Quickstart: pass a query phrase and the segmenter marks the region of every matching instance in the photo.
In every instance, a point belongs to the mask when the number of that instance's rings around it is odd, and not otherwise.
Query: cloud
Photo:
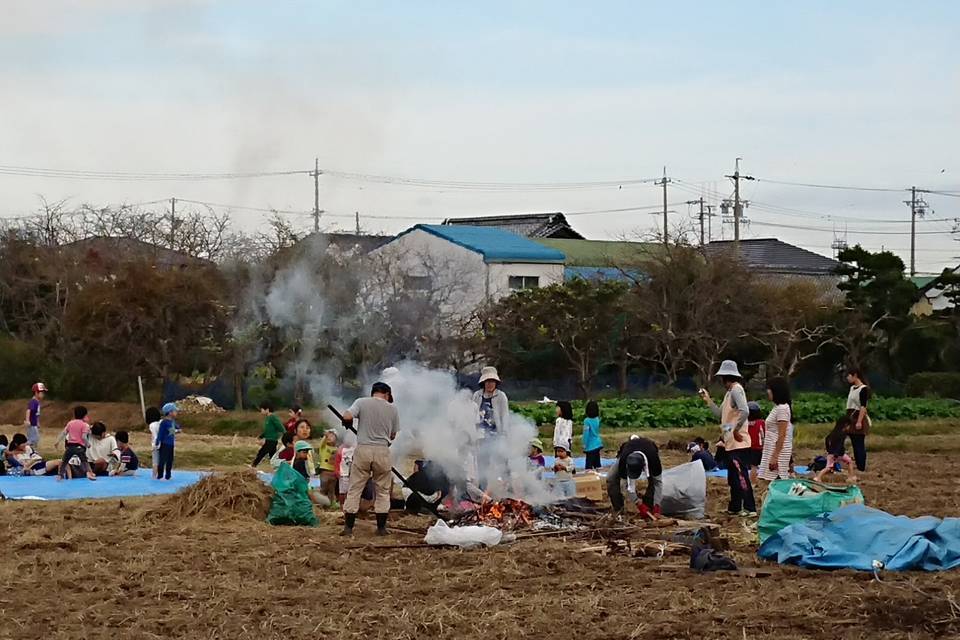
[[[3,4],[4,20],[0,21],[0,35],[11,36],[50,36],[96,28],[100,20],[111,15],[136,13],[179,12],[185,8],[207,4],[209,0],[6,0]]]

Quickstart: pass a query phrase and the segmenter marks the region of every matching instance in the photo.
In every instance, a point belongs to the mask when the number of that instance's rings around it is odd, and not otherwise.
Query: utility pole
[[[170,200],[171,206],[171,211],[170,216],[171,220],[170,227],[170,236],[169,241],[170,249],[173,250],[175,249],[175,237],[176,219],[175,215],[176,198],[172,196]]]
[[[318,158],[315,158],[315,170],[311,174],[314,179],[314,185],[315,189],[314,198],[314,210],[313,214],[314,218],[314,232],[319,234],[320,228],[320,223],[319,225],[321,211],[319,208],[319,178],[320,174]]]
[[[705,204],[704,199],[702,196],[697,200],[691,200],[686,202],[687,205],[699,204],[699,212],[698,216],[700,229],[700,243],[701,247],[705,245]]]
[[[663,189],[663,243],[668,245],[668,211],[667,188],[667,184],[672,181],[666,177],[666,167],[664,166],[664,172],[663,177],[660,181],[656,181],[654,185],[662,185]]]
[[[916,273],[916,221],[918,216],[922,218],[926,215],[928,206],[926,202],[921,198],[917,199],[917,188],[914,186],[910,188],[911,196],[910,200],[903,202],[911,208],[911,231],[910,254],[910,274],[912,278]]]
[[[733,214],[734,220],[734,236],[735,246],[739,248],[740,232],[740,224],[743,212],[745,202],[740,199],[740,180],[755,180],[752,176],[741,175],[739,171],[739,163],[742,158],[736,158],[735,171],[733,175],[727,175],[726,177],[732,179],[734,183],[734,210]]]
[[[707,219],[708,224],[707,237],[708,242],[712,242],[712,221],[714,205],[706,205],[707,213]]]
[[[357,235],[361,235],[361,229],[360,222],[359,211],[355,211],[355,215],[356,233]]]

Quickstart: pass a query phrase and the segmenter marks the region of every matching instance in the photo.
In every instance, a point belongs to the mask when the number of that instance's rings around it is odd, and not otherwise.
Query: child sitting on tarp
[[[117,431],[114,437],[119,448],[119,466],[110,472],[110,475],[119,476],[134,476],[139,468],[139,458],[129,444],[129,436],[127,431]]]
[[[697,438],[688,445],[688,453],[692,454],[691,463],[699,460],[702,464],[705,471],[711,471],[717,468],[716,462],[713,456],[709,451],[709,445],[703,438]]]
[[[573,460],[570,456],[570,452],[568,446],[558,445],[554,448],[555,454],[555,463],[552,469],[555,473],[553,485],[564,498],[576,497],[576,486],[572,476],[575,474],[575,465]]]
[[[847,469],[849,483],[855,483],[858,479],[854,470],[853,461],[845,451],[845,442],[847,433],[852,425],[851,418],[845,414],[836,421],[834,428],[825,438],[825,447],[827,454],[825,467],[816,474],[815,478],[819,483],[827,471],[833,471],[837,462],[842,463]]]

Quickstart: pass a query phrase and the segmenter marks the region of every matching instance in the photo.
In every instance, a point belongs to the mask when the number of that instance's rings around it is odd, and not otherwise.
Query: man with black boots
[[[646,519],[657,519],[661,514],[662,484],[662,466],[657,446],[652,440],[635,435],[622,444],[618,452],[617,463],[608,471],[607,478],[608,496],[615,511],[622,511],[625,503],[625,494],[629,495],[636,505],[641,516]],[[642,499],[637,496],[636,485],[643,474],[647,474],[647,487]]]
[[[353,458],[350,474],[350,482],[344,506],[345,526],[341,535],[347,536],[352,535],[362,493],[368,480],[372,478],[375,488],[375,510],[377,525],[377,535],[387,535],[386,524],[390,507],[391,475],[391,463],[389,447],[399,428],[399,418],[397,409],[392,403],[392,390],[386,383],[377,382],[372,386],[371,397],[357,399],[342,416],[345,427],[357,419],[357,445]]]

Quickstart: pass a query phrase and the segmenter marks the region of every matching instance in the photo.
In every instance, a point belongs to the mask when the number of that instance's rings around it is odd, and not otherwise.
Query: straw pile
[[[146,511],[142,516],[147,519],[168,520],[186,519],[198,517],[221,520],[233,517],[248,517],[263,521],[269,510],[274,490],[257,477],[257,473],[251,470],[208,475],[195,484],[170,496],[157,506]]]

